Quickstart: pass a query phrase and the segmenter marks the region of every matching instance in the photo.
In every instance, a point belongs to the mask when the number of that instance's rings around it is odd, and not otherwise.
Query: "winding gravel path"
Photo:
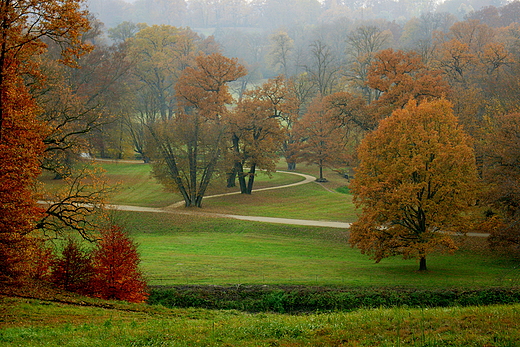
[[[277,224],[281,224],[339,228],[345,229],[350,228],[351,223],[326,221],[307,220],[283,218],[252,216],[246,216],[229,214],[211,213],[200,211],[184,209],[179,208],[184,205],[184,200],[164,208],[155,208],[124,205],[107,205],[106,207],[114,210],[140,212],[161,213],[189,215],[198,215],[211,217],[226,218],[249,221],[263,222]],[[292,187],[313,182],[317,179],[310,175],[300,173],[284,171],[277,171],[280,172],[300,176],[305,179],[295,183],[279,186],[258,189],[252,190],[255,192]],[[204,197],[204,199],[232,195],[240,194],[239,190],[238,192],[219,194]],[[488,233],[467,233],[466,236],[477,237],[489,237]],[[125,162],[134,163],[137,161],[126,161]]]
[[[295,219],[254,216],[247,216],[230,214],[210,213],[193,209],[188,210],[180,208],[184,205],[184,200],[163,208],[156,208],[122,205],[108,205],[107,207],[114,210],[140,212],[163,213],[189,215],[196,215],[212,217],[227,218],[249,221],[266,222],[266,223],[310,226],[340,228],[349,228],[352,223]],[[296,175],[304,178],[304,180],[297,182],[285,185],[273,187],[263,188],[252,190],[255,192],[278,189],[286,188],[315,182],[316,178],[310,175],[300,173],[283,171],[278,172]],[[204,199],[241,194],[238,190],[237,192],[218,194],[204,197]]]

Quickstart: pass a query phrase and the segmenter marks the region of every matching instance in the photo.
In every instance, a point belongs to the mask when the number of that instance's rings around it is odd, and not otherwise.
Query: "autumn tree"
[[[490,240],[493,245],[513,246],[518,250],[520,243],[520,171],[519,167],[520,159],[520,113],[512,113],[505,115],[498,115],[489,121],[483,147],[483,179],[488,184],[488,188],[485,192],[484,199],[491,208],[489,215],[495,217],[495,227],[491,233]]]
[[[196,58],[194,67],[187,67],[183,72],[176,86],[178,105],[177,112],[170,118],[149,127],[155,146],[154,174],[167,186],[179,191],[183,197],[186,207],[202,207],[202,200],[223,153],[223,147],[225,143],[225,125],[224,120],[229,111],[227,106],[233,102],[233,98],[229,91],[228,84],[246,74],[245,68],[234,59],[227,58],[219,54],[215,53],[208,55],[201,55]]]
[[[323,182],[327,181],[323,175],[323,169],[327,167],[337,168],[345,165],[346,152],[345,147],[347,141],[346,139],[345,132],[332,121],[327,110],[327,105],[319,95],[314,100],[301,120],[299,120],[295,126],[295,132],[299,141],[292,145],[297,154],[298,161],[307,163],[317,165],[319,169],[319,177],[316,181]]]
[[[368,77],[368,86],[377,91],[378,97],[369,106],[369,114],[373,117],[373,122],[377,124],[379,120],[390,115],[394,110],[404,107],[410,98],[420,100],[436,98],[440,98],[446,95],[450,90],[448,85],[443,79],[441,71],[428,68],[423,62],[421,56],[413,51],[409,52],[405,52],[400,50],[387,49],[379,52],[375,55],[374,60],[369,70]]]
[[[513,71],[507,71],[513,62],[511,56],[503,42],[496,37],[496,30],[473,19],[454,24],[446,34],[438,35],[436,44],[438,47],[434,53],[433,66],[443,71],[453,91],[451,99],[454,104],[455,115],[459,118],[471,135],[480,136],[479,131],[483,124],[483,116],[490,105],[487,101],[494,99],[498,90],[506,91],[510,87],[502,88],[504,82]]]
[[[348,129],[356,128],[362,131],[367,131],[374,130],[377,124],[373,118],[368,113],[368,109],[364,98],[347,92],[336,92],[324,98],[323,101],[324,106],[329,114],[329,118],[336,126]]]
[[[135,96],[132,103],[134,110],[126,116],[126,123],[134,145],[135,151],[141,155],[146,162],[149,158],[147,152],[148,140],[146,128],[157,122],[165,121],[172,118],[175,112],[177,105],[175,86],[183,70],[192,63],[195,57],[202,52],[214,51],[211,47],[206,45],[206,40],[201,40],[196,33],[188,29],[184,29],[166,25],[156,25],[149,27],[142,27],[128,42],[128,57],[133,67],[131,71],[133,79],[128,82],[134,86],[133,91]]]
[[[122,300],[132,302],[144,302],[148,296],[146,283],[138,267],[140,261],[136,244],[130,239],[128,234],[119,226],[113,226],[102,232],[100,241],[98,242],[97,247],[93,252],[92,257],[93,274],[90,281],[90,287],[94,296],[104,299],[111,300]]]
[[[86,295],[90,293],[90,283],[93,272],[93,268],[91,258],[89,252],[81,248],[80,243],[76,240],[69,238],[60,256],[56,258],[52,267],[52,274],[51,279],[53,283],[66,290]]]
[[[418,104],[412,99],[405,108],[394,111],[392,116],[381,121],[377,129],[365,137],[360,146],[358,153],[360,164],[356,171],[356,176],[351,186],[356,204],[363,209],[359,220],[352,225],[350,243],[378,262],[384,258],[395,255],[402,255],[406,258],[418,258],[420,271],[427,270],[426,257],[440,245],[444,246],[451,250],[457,249],[449,233],[464,231],[464,213],[475,201],[475,186],[477,177],[475,160],[468,136],[464,133],[453,114],[450,103],[443,99],[431,101],[424,101]]]
[[[130,67],[120,46],[107,47],[103,45],[93,46],[89,53],[74,60],[77,68],[55,63],[56,57],[59,53],[59,46],[49,43],[47,53],[41,59],[40,69],[45,76],[45,86],[31,90],[42,108],[39,117],[50,128],[44,140],[46,146],[41,166],[44,171],[43,179],[61,180],[59,188],[42,189],[41,199],[46,201],[44,217],[37,223],[37,228],[42,229],[45,235],[54,237],[66,230],[75,230],[84,237],[91,238],[89,234],[97,228],[99,218],[104,216],[102,205],[110,188],[103,182],[101,170],[89,168],[90,163],[86,164],[82,158],[87,154],[104,157],[110,155],[114,157],[122,156],[122,121],[119,116],[125,104],[126,89],[124,81]],[[93,20],[90,30],[81,35],[82,42],[96,41],[102,33],[100,23]]]
[[[242,194],[251,194],[257,169],[263,169],[269,174],[275,171],[275,165],[279,157],[279,153],[285,141],[285,127],[291,123],[296,111],[295,100],[287,86],[284,78],[280,76],[269,81],[253,90],[246,92],[244,97],[239,103],[229,118],[229,129],[231,146],[230,155],[233,167],[228,179],[228,186],[231,186],[237,176]],[[245,173],[247,167],[249,171]]]
[[[350,83],[352,89],[360,92],[368,104],[375,98],[375,91],[367,86],[368,75],[369,69],[374,59],[375,54],[383,48],[386,47],[390,40],[390,33],[375,26],[360,26],[350,33],[347,40],[348,45],[347,54],[347,66],[345,74]]]
[[[73,58],[81,54],[87,48],[80,40],[80,34],[88,29],[88,23],[85,12],[80,10],[81,0],[48,1],[44,2],[28,0],[16,1],[5,0],[0,2],[0,111],[0,193],[0,271],[2,279],[19,277],[24,268],[19,266],[23,259],[25,235],[30,233],[43,212],[35,203],[35,181],[40,172],[40,161],[45,147],[43,141],[48,129],[37,117],[40,111],[26,85],[26,80],[41,81],[37,60],[46,50],[45,39],[52,40],[61,44],[61,62],[73,64]]]

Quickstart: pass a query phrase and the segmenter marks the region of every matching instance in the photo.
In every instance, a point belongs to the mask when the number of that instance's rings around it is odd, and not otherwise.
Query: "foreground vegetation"
[[[0,345],[5,346],[153,346],[379,346],[516,346],[520,341],[520,332],[517,328],[517,323],[520,318],[520,305],[477,307],[463,308],[459,307],[432,309],[380,309],[360,310],[348,313],[335,313],[300,315],[260,314],[248,314],[235,311],[226,311],[195,309],[168,309],[158,306],[120,304],[105,304],[106,308],[0,297],[2,316],[0,323]]]

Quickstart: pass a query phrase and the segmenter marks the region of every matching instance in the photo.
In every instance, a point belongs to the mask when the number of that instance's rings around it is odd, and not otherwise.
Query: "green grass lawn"
[[[418,262],[397,257],[385,259],[379,265],[348,245],[348,231],[340,229],[267,224],[217,218],[141,213],[117,212],[118,218],[127,228],[138,243],[142,261],[142,269],[151,285],[196,284],[284,284],[315,285],[435,287],[470,287],[504,285],[519,285],[519,277],[514,260],[494,255],[484,249],[484,239],[460,239],[461,250],[453,254],[436,253],[428,258],[429,273],[418,273]]]
[[[125,226],[138,243],[142,261],[141,268],[150,285],[174,285],[195,284],[234,285],[245,284],[371,287],[441,288],[465,288],[520,285],[518,262],[509,257],[492,253],[487,249],[484,238],[458,238],[460,250],[453,254],[436,253],[428,257],[429,272],[418,272],[418,262],[397,257],[386,259],[377,264],[348,245],[348,230],[268,224],[204,216],[203,212],[218,212],[304,219],[354,221],[356,212],[349,195],[333,191],[346,185],[346,181],[334,172],[327,171],[328,182],[321,185],[313,183],[291,188],[254,193],[250,196],[238,195],[204,200],[204,207],[198,215],[121,212],[113,212],[113,220]],[[0,296],[0,346],[337,346],[520,346],[520,305],[479,307],[362,309],[350,312],[292,315],[194,309],[168,309],[161,306],[134,305],[123,303],[109,303],[81,297],[75,304]],[[120,182],[120,189],[112,198],[111,203],[155,207],[164,207],[180,200],[179,196],[166,191],[150,175],[150,166],[145,164],[103,163],[109,182]],[[256,187],[292,183],[302,178],[276,172],[272,179],[259,175]],[[221,184],[211,188],[214,193],[227,191]],[[302,166],[298,169],[311,174],[316,168]],[[47,184],[60,184],[47,180]]]
[[[117,204],[151,207],[164,207],[182,200],[181,194],[166,190],[151,174],[151,165],[142,163],[142,164],[107,162],[95,163],[105,169],[105,175],[111,185],[117,186],[116,193],[110,197],[110,203]],[[271,177],[260,172],[255,181],[255,189],[289,184],[303,180],[301,177],[283,173],[273,173]],[[207,195],[224,193],[236,191],[239,188],[225,188],[225,182],[220,178],[216,178],[208,191]]]
[[[274,190],[258,192],[254,192],[250,195],[245,195],[225,196],[207,199],[203,202],[205,211],[212,212],[228,213],[242,215],[261,216],[314,220],[350,222],[357,220],[357,213],[354,205],[352,202],[352,195],[343,194],[336,192],[330,192],[326,190],[320,185],[316,183],[310,183],[304,185]]]
[[[333,190],[347,182],[336,173],[326,170],[331,180],[324,184],[311,183],[299,186],[265,191],[255,191],[250,195],[240,194],[203,199],[203,211],[232,214],[316,220],[351,222],[357,220],[357,213],[352,201],[352,195],[339,193]],[[109,185],[116,187],[115,191],[109,198],[109,203],[113,204],[149,207],[165,207],[183,200],[180,194],[166,190],[151,174],[151,168],[150,164],[138,163],[98,162],[94,164],[105,170],[104,175]],[[254,190],[268,187],[281,186],[301,181],[302,177],[282,172],[276,172],[269,176],[260,172],[255,181]],[[226,188],[222,178],[217,178],[206,195],[219,194],[238,191],[238,188]],[[46,177],[42,180],[49,186],[55,187],[59,186],[61,181]],[[302,172],[315,175],[314,168],[302,166]]]
[[[360,310],[352,312],[299,315],[265,314],[250,314],[233,311],[224,311],[196,309],[167,309],[159,306],[131,305],[127,304],[103,305],[110,308],[88,307],[89,299],[80,306],[24,299],[0,297],[0,309],[3,317],[0,321],[0,346],[7,346],[154,346],[321,346],[517,346],[520,342],[520,331],[517,324],[520,319],[520,305],[478,307],[425,309],[382,309]]]

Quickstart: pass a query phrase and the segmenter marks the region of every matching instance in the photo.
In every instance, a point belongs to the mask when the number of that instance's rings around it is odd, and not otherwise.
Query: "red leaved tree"
[[[101,239],[98,244],[92,255],[92,263],[94,268],[94,272],[90,284],[94,296],[104,299],[117,300],[123,300],[131,302],[141,302],[145,301],[148,295],[146,288],[147,286],[138,267],[140,261],[136,244],[131,240],[126,232],[120,226],[112,226],[111,228],[102,232]]]
[[[62,252],[62,256],[54,261],[51,279],[54,283],[66,290],[88,295],[89,291],[89,286],[93,270],[91,258],[90,254],[86,251],[82,250],[78,242],[70,238]]]
[[[19,0],[0,2],[0,114],[0,281],[18,280],[31,274],[31,260],[27,245],[30,241],[26,235],[33,230],[43,212],[35,203],[34,185],[39,174],[44,148],[45,127],[38,119],[39,110],[26,85],[26,81],[40,82],[42,75],[36,58],[46,52],[45,37],[61,44],[62,49],[61,62],[73,64],[73,58],[79,56],[87,47],[80,41],[80,34],[88,29],[88,23],[85,12],[81,10],[81,0],[51,0],[45,1]]]
[[[43,210],[36,205],[35,200],[34,187],[35,181],[40,172],[39,165],[39,159],[43,154],[44,147],[43,143],[44,127],[36,121],[37,107],[28,93],[21,79],[8,71],[0,83],[0,106],[1,110],[0,127],[0,268],[0,281],[15,279],[19,278],[26,273],[27,264],[22,264],[25,256],[22,252],[26,235],[33,230],[36,223],[41,217]]]

